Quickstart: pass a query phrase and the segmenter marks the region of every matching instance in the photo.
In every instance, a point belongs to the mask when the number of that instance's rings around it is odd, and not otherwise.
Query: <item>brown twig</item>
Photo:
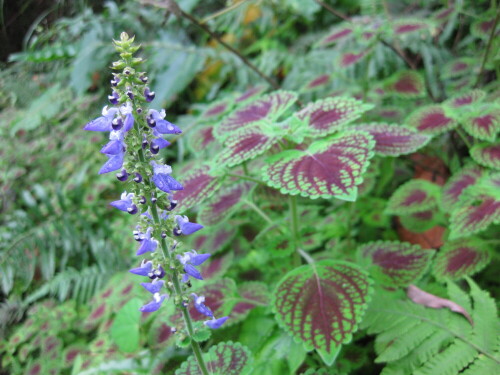
[[[346,21],[351,22],[350,18],[346,16],[340,12],[336,10],[327,4],[319,0],[314,0],[314,1],[327,10],[334,15]]]
[[[165,0],[161,3],[151,0],[140,0],[144,4],[153,5],[160,8],[166,9],[177,16],[185,18],[208,34],[229,51],[235,55],[247,66],[263,79],[267,81],[274,89],[280,89],[280,85],[274,80],[263,73],[259,69],[237,50],[225,42],[206,25],[197,20],[195,17],[190,14],[183,11],[174,0]]]
[[[495,19],[489,38],[486,49],[479,73],[474,87],[478,86],[480,82],[481,76],[483,72],[491,47],[496,29],[499,20],[500,14],[500,10],[498,10]]]

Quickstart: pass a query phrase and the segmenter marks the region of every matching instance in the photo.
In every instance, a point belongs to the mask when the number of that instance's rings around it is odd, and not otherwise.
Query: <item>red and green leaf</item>
[[[396,20],[393,24],[393,32],[398,36],[404,35],[415,32],[420,32],[429,29],[429,23],[422,20],[414,19],[402,19]]]
[[[238,293],[239,297],[236,303],[232,309],[228,323],[235,323],[244,320],[250,311],[256,307],[261,306],[267,306],[269,303],[269,292],[268,288],[264,283],[258,282],[247,282],[240,285],[238,289]]]
[[[456,77],[463,76],[468,73],[474,68],[477,63],[475,59],[468,57],[465,57],[457,59],[451,61],[444,66],[442,74],[443,78],[451,78]]]
[[[346,52],[342,54],[339,58],[339,62],[338,62],[340,67],[345,68],[353,65],[360,61],[363,57],[367,55],[368,51],[362,51],[360,52]]]
[[[373,108],[372,104],[365,104],[353,98],[345,97],[335,97],[317,101],[309,104],[299,111],[295,113],[296,117],[307,125],[307,129],[306,136],[313,137],[321,137],[336,132],[343,128],[348,124],[359,118],[363,113]]]
[[[472,275],[482,270],[491,260],[491,252],[486,242],[476,238],[468,238],[470,239],[457,240],[447,243],[441,248],[434,261],[433,272],[437,279],[441,280],[446,278],[453,279],[457,279]]]
[[[213,134],[214,126],[209,125],[209,126],[198,127],[192,134],[190,134],[189,140],[189,144],[192,151],[196,153],[208,149],[209,147],[213,147],[213,145],[216,141],[216,140]]]
[[[219,278],[224,275],[229,268],[233,260],[234,254],[233,252],[229,252],[224,255],[213,259],[211,257],[209,262],[205,262],[204,264],[200,266],[200,272],[202,273],[204,280],[210,280],[214,279]]]
[[[385,84],[385,88],[387,92],[395,96],[408,99],[416,98],[420,97],[425,96],[425,86],[424,79],[421,74],[414,71],[400,71],[388,79]]]
[[[496,24],[495,19],[495,15],[493,14],[488,17],[482,18],[474,22],[471,26],[471,33],[477,37],[485,39],[489,38],[493,28]],[[497,28],[496,34],[497,36],[500,32]]]
[[[327,197],[334,197],[345,200],[354,201],[357,195],[357,187],[363,180],[362,176],[369,164],[369,160],[373,155],[374,140],[369,134],[361,132],[346,132],[312,144],[305,150],[290,150],[283,152],[268,159],[268,164],[263,171],[263,178],[272,187],[278,188],[282,193],[294,195],[299,194],[310,198]]]
[[[290,91],[279,90],[264,96],[247,104],[233,112],[222,120],[222,121],[215,129],[214,135],[222,140],[233,132],[242,130],[246,127],[253,126],[258,123],[269,123],[275,120],[286,111],[289,107],[293,105],[297,99],[297,94]]]
[[[432,18],[436,21],[440,23],[443,23],[447,21],[452,15],[455,11],[455,7],[447,7],[449,8],[444,8],[440,9],[433,14]]]
[[[392,195],[389,199],[385,212],[388,214],[401,215],[406,215],[419,212],[423,212],[433,208],[436,206],[440,195],[440,186],[428,181],[420,179],[413,179],[408,182],[400,186]]]
[[[472,105],[482,101],[485,98],[486,94],[483,90],[473,90],[471,91],[451,98],[444,102],[445,105],[450,108],[455,109]]]
[[[210,166],[205,165],[195,169],[185,176],[179,179],[184,189],[174,192],[174,199],[178,201],[176,209],[177,212],[182,212],[210,198],[220,186],[220,182],[218,178],[210,173]]]
[[[419,133],[412,129],[397,125],[392,125],[384,123],[370,123],[366,124],[356,125],[350,129],[367,132],[372,135],[376,142],[374,150],[376,153],[385,156],[397,156],[412,153],[424,146],[430,141],[431,137],[427,135]]]
[[[308,82],[304,87],[303,91],[310,91],[318,89],[318,88],[326,86],[330,81],[330,75],[326,74],[322,74]]]
[[[241,344],[229,341],[227,342],[223,342],[211,347],[208,352],[204,353],[203,358],[208,370],[211,375],[244,375],[251,370],[252,356],[249,350]],[[196,359],[193,355],[187,359],[175,373],[175,375],[203,375]]]
[[[473,185],[483,176],[483,172],[481,168],[475,165],[471,165],[463,168],[451,177],[443,187],[441,203],[444,211],[449,211],[455,208],[463,191],[468,187]]]
[[[471,148],[470,153],[473,159],[478,163],[486,167],[492,168],[500,171],[500,141],[495,143],[481,143],[475,145]]]
[[[318,46],[322,46],[322,47],[331,45],[336,43],[347,38],[347,37],[353,33],[353,28],[349,26],[340,26],[342,27],[337,27],[327,34],[324,38],[319,41]]]
[[[500,107],[496,106],[484,105],[477,110],[474,110],[466,116],[462,122],[463,128],[472,136],[479,139],[492,142],[496,139],[497,135],[500,131]]]
[[[437,135],[457,127],[457,122],[453,119],[447,116],[444,109],[441,105],[429,105],[420,108],[415,111],[407,118],[405,123],[426,134]]]
[[[227,100],[223,100],[215,103],[206,108],[204,112],[200,115],[200,120],[204,121],[208,120],[212,120],[216,119],[220,117],[224,114],[231,109],[231,103]]]
[[[370,264],[370,271],[375,280],[386,286],[393,287],[405,287],[421,278],[428,266],[434,252],[430,250],[424,250],[419,245],[415,245],[405,242],[380,241],[364,244],[358,248],[358,253],[359,257]]]
[[[236,184],[221,190],[212,198],[210,203],[202,208],[198,216],[198,221],[206,225],[214,225],[228,219],[234,212],[237,208],[243,196],[250,190],[251,186],[249,183],[238,183]]]
[[[273,131],[265,131],[264,127],[255,125],[230,134],[224,141],[224,147],[218,157],[217,164],[224,165],[229,167],[237,165],[245,161],[250,160],[267,151],[280,140],[280,136],[272,135]]]
[[[242,94],[240,96],[236,97],[235,102],[237,105],[241,105],[245,103],[266,91],[267,87],[263,85],[258,85],[250,88]]]
[[[439,224],[439,217],[438,213],[436,209],[432,209],[426,211],[418,212],[407,215],[399,216],[399,219],[403,227],[414,233],[422,233],[434,227]]]
[[[297,340],[303,343],[306,350],[316,349],[326,364],[331,365],[334,361],[342,345],[351,341],[352,334],[356,331],[366,309],[371,291],[369,278],[366,273],[354,264],[345,262],[324,261],[316,263],[312,266],[302,266],[288,273],[277,285],[273,303],[278,323]]]

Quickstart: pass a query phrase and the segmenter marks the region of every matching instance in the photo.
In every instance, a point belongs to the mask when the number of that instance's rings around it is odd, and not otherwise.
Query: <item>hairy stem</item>
[[[295,251],[293,261],[294,266],[297,267],[301,264],[300,260],[299,247],[299,227],[298,222],[297,201],[296,196],[289,196],[289,201],[291,221],[292,240],[293,240]]]

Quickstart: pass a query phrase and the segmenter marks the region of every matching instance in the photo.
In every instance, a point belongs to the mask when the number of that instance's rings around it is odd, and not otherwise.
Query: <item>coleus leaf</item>
[[[253,87],[252,87],[239,96],[235,98],[235,102],[237,105],[241,105],[249,101],[250,100],[252,100],[257,96],[261,94],[266,91],[267,87],[264,85],[258,85]]]
[[[485,17],[474,22],[471,26],[471,33],[476,36],[480,38],[486,39],[490,36],[492,29],[496,24],[495,21],[495,17],[493,13],[490,17]],[[496,34],[497,36],[499,32],[497,29]]]
[[[213,254],[220,251],[233,239],[237,232],[236,227],[229,227],[226,225],[222,225],[211,229],[210,233],[203,232],[193,238],[193,247],[197,249],[205,248],[206,249],[210,249],[210,253]]]
[[[231,104],[228,100],[221,100],[207,107],[204,112],[200,115],[202,121],[211,120],[217,119],[227,112],[227,111],[231,109],[232,105]]]
[[[441,202],[444,211],[449,211],[455,208],[463,191],[468,187],[475,184],[483,175],[483,172],[481,168],[475,165],[468,165],[452,176],[446,183],[443,188]]]
[[[388,214],[403,215],[426,211],[436,206],[440,195],[440,186],[428,181],[420,179],[412,179],[398,188],[389,199],[385,212]]]
[[[375,280],[386,286],[393,287],[404,287],[418,280],[426,270],[434,253],[432,250],[424,250],[418,245],[413,245],[406,242],[378,241],[365,244],[358,248],[358,255],[363,261],[367,261],[371,264],[370,271]]]
[[[220,186],[220,182],[218,178],[210,173],[210,168],[207,164],[195,169],[186,175],[179,179],[184,189],[174,192],[174,199],[177,200],[178,204],[175,210],[181,212],[210,198]]]
[[[495,175],[491,174],[482,178],[475,184],[470,186],[463,191],[457,204],[455,209],[452,211],[450,219],[450,239],[454,239],[467,236],[485,230],[489,225],[500,222],[500,180],[500,174]]]
[[[443,69],[442,76],[444,78],[450,78],[462,76],[470,72],[478,62],[474,59],[469,57],[465,57],[463,58],[455,59],[446,64]]]
[[[274,156],[267,160],[268,165],[263,170],[263,179],[272,187],[278,188],[282,193],[294,195],[299,194],[310,198],[327,197],[333,196],[339,199],[354,201],[357,195],[357,187],[362,181],[362,174],[366,171],[370,159],[373,155],[374,140],[369,134],[361,132],[345,132],[345,133],[315,142],[305,150],[288,150]]]
[[[410,231],[416,233],[422,233],[438,225],[439,221],[439,216],[437,211],[435,208],[430,210],[420,212],[416,212],[408,215],[399,216],[399,220],[404,227]]]
[[[310,91],[315,90],[328,84],[330,80],[330,75],[326,74],[323,74],[313,79],[306,84],[302,90],[303,91]]]
[[[216,141],[215,137],[213,136],[213,132],[214,126],[209,125],[207,126],[199,127],[190,135],[189,140],[189,144],[192,151],[196,153],[207,149],[214,146],[213,145]]]
[[[478,108],[474,108],[467,113],[462,121],[463,128],[472,136],[479,139],[492,142],[496,139],[498,132],[500,132],[500,106],[488,105],[490,103],[478,106]]]
[[[481,101],[485,98],[486,94],[483,90],[473,90],[472,91],[462,94],[449,99],[444,102],[445,105],[450,108],[455,109],[472,105]]]
[[[302,266],[291,271],[282,278],[276,287],[273,304],[278,323],[297,340],[303,343],[306,350],[316,349],[326,364],[331,365],[334,361],[342,344],[350,342],[365,311],[371,291],[369,278],[357,265],[345,262],[323,261],[316,263],[312,266],[308,265]]]
[[[364,103],[353,98],[345,97],[335,97],[320,100],[309,104],[299,111],[294,114],[295,117],[304,122],[307,126],[305,137],[321,137],[338,131],[361,116],[365,112],[373,108],[373,105]]]
[[[454,13],[455,9],[454,7],[446,7],[448,8],[444,8],[440,9],[433,14],[432,18],[438,22],[443,23],[447,21],[451,16]]]
[[[198,221],[207,225],[213,225],[228,219],[234,212],[237,208],[243,196],[251,189],[251,184],[244,182],[246,183],[238,183],[218,191],[216,195],[212,198],[210,203],[201,209],[198,216]]]
[[[203,358],[208,370],[211,375],[245,375],[251,368],[252,360],[252,356],[249,350],[241,344],[229,341],[227,342],[223,342],[211,347],[208,352],[203,354]],[[201,371],[194,355],[193,355],[187,359],[175,373],[175,375],[204,375]]]
[[[387,79],[384,86],[386,91],[391,94],[403,98],[407,98],[407,99],[420,97],[425,96],[425,85],[423,77],[418,73],[414,71],[400,71]]]
[[[448,278],[453,279],[457,279],[472,275],[483,269],[491,261],[491,253],[487,243],[477,238],[464,239],[447,242],[439,251],[434,261],[433,273],[437,279],[442,280]]]
[[[322,39],[318,42],[318,46],[324,47],[330,45],[347,38],[347,37],[353,33],[353,28],[348,26],[343,25],[335,28],[331,31]]]
[[[272,129],[267,129],[263,126],[256,125],[231,133],[224,141],[224,147],[218,157],[217,164],[231,167],[253,158],[267,151],[282,138],[278,136],[277,132],[273,132]]]
[[[267,306],[269,303],[269,292],[268,288],[264,283],[258,282],[247,282],[240,285],[238,289],[239,297],[231,312],[230,319],[226,323],[234,323],[243,321],[250,311],[257,306]]]
[[[233,252],[229,252],[224,255],[216,258],[210,257],[209,262],[205,262],[204,264],[200,266],[200,271],[203,276],[204,280],[210,280],[214,279],[219,278],[228,270],[233,260],[234,254]]]
[[[265,122],[270,123],[274,121],[290,107],[294,104],[297,99],[297,94],[290,91],[279,90],[266,95],[249,103],[233,112],[222,120],[222,121],[215,129],[214,133],[216,137],[222,140],[226,138],[231,133],[253,125],[257,123]]]
[[[339,58],[339,62],[338,62],[340,67],[345,68],[355,64],[360,61],[363,57],[367,55],[368,51],[362,51],[360,52],[346,52],[342,54]]]
[[[377,108],[371,111],[370,112],[371,117],[378,120],[379,118],[384,121],[393,122],[400,120],[403,116],[403,113],[400,108],[392,106],[387,106],[389,107],[383,107]]]
[[[439,105],[430,105],[419,108],[415,111],[406,119],[405,123],[426,134],[437,135],[452,129],[457,126],[457,122],[446,115],[443,106]]]
[[[385,156],[397,156],[412,153],[424,146],[430,141],[431,137],[427,135],[419,133],[412,129],[397,125],[392,125],[384,123],[369,123],[365,124],[355,125],[349,129],[367,132],[372,135],[376,142],[374,150],[376,153]]]
[[[429,23],[423,20],[413,19],[398,19],[393,24],[393,32],[398,36],[418,31],[427,30],[429,27]]]
[[[500,141],[495,143],[481,143],[475,145],[471,148],[470,153],[473,159],[478,163],[484,166],[495,169],[500,170]]]

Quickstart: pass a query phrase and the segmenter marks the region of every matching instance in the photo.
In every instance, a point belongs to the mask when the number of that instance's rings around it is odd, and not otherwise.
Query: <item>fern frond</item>
[[[474,327],[462,316],[445,309],[431,309],[407,300],[394,300],[381,293],[374,299],[368,310],[363,326],[368,329],[369,334],[376,333],[375,350],[378,355],[376,362],[388,362],[382,374],[387,375],[452,375],[466,373],[470,375],[481,375],[493,373],[490,368],[500,368],[500,356],[498,352],[497,334],[499,325],[494,301],[486,292],[482,290],[469,278],[470,294],[466,293],[450,282],[448,292],[451,297],[472,313]]]

